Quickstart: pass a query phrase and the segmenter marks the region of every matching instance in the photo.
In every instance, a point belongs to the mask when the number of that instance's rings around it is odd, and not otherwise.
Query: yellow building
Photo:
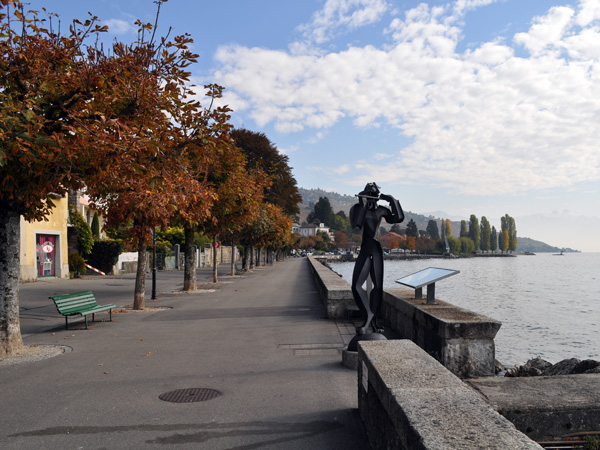
[[[54,199],[55,207],[48,217],[48,221],[39,221],[27,222],[21,217],[20,233],[21,237],[21,250],[20,257],[22,281],[34,281],[42,277],[69,278],[67,229],[68,225],[68,199],[67,196]]]

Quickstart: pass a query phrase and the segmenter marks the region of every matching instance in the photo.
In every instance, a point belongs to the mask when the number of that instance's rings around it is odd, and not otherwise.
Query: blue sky
[[[200,60],[192,70],[196,85],[216,82],[226,88],[225,102],[233,109],[232,124],[265,133],[289,159],[299,186],[355,194],[370,180],[400,200],[405,210],[468,219],[469,215],[485,216],[499,229],[499,217],[507,213],[515,218],[519,236],[541,240],[555,246],[600,252],[600,70],[600,0],[466,0],[421,2],[405,0],[228,0],[212,1],[170,0],[162,6],[159,30],[173,27],[172,35],[190,33]],[[60,14],[65,24],[73,17],[84,18],[90,10],[111,28],[108,37],[126,41],[135,39],[134,19],[153,22],[157,8],[151,0],[115,1],[29,0],[31,9],[45,7]]]

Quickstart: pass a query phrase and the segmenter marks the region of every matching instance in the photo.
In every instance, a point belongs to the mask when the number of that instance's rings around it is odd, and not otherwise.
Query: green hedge
[[[103,272],[107,273],[111,271],[113,267],[117,262],[119,256],[123,250],[123,245],[122,241],[114,240],[107,240],[103,241],[95,241],[91,253],[87,258],[87,263],[91,266]]]

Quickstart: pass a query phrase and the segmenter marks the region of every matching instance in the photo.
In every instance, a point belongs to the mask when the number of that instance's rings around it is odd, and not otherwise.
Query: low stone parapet
[[[495,348],[494,339],[501,326],[500,322],[490,318],[439,300],[434,305],[426,304],[426,299],[416,299],[413,290],[405,289],[385,290],[381,314],[387,324],[402,338],[411,340],[441,363],[454,374],[462,378],[493,376],[495,371]]]
[[[516,429],[510,422],[491,408],[480,395],[475,392],[412,342],[407,340],[363,341],[359,343],[358,392],[359,413],[366,427],[372,449],[429,450],[454,450],[459,449],[480,450],[538,450],[542,448]]]
[[[309,255],[307,258],[316,283],[319,294],[326,308],[328,319],[339,319],[348,317],[348,307],[352,308],[355,304],[352,293],[350,284],[341,277],[313,257]]]
[[[501,325],[498,321],[439,300],[436,305],[427,305],[425,299],[414,299],[414,290],[404,289],[385,290],[380,314],[386,326],[392,329],[400,338],[412,340],[456,375],[462,378],[493,376],[495,371],[495,348],[494,339]],[[328,318],[333,319],[347,318],[349,308],[356,309],[350,284],[337,274],[309,255],[308,261],[316,283],[320,296],[326,307]]]

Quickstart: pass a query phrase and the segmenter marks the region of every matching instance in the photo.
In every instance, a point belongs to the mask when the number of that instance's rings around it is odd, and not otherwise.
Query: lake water
[[[428,267],[436,267],[457,270],[461,273],[436,283],[436,298],[487,316],[500,321],[502,325],[495,339],[497,360],[508,366],[524,363],[532,357],[539,356],[553,363],[567,358],[592,359],[600,360],[600,253],[568,253],[561,256],[543,253],[531,256],[448,259],[432,259],[409,261],[385,261],[384,278],[384,288],[405,287],[398,284],[394,280]],[[350,283],[354,262],[331,263],[330,265]]]

